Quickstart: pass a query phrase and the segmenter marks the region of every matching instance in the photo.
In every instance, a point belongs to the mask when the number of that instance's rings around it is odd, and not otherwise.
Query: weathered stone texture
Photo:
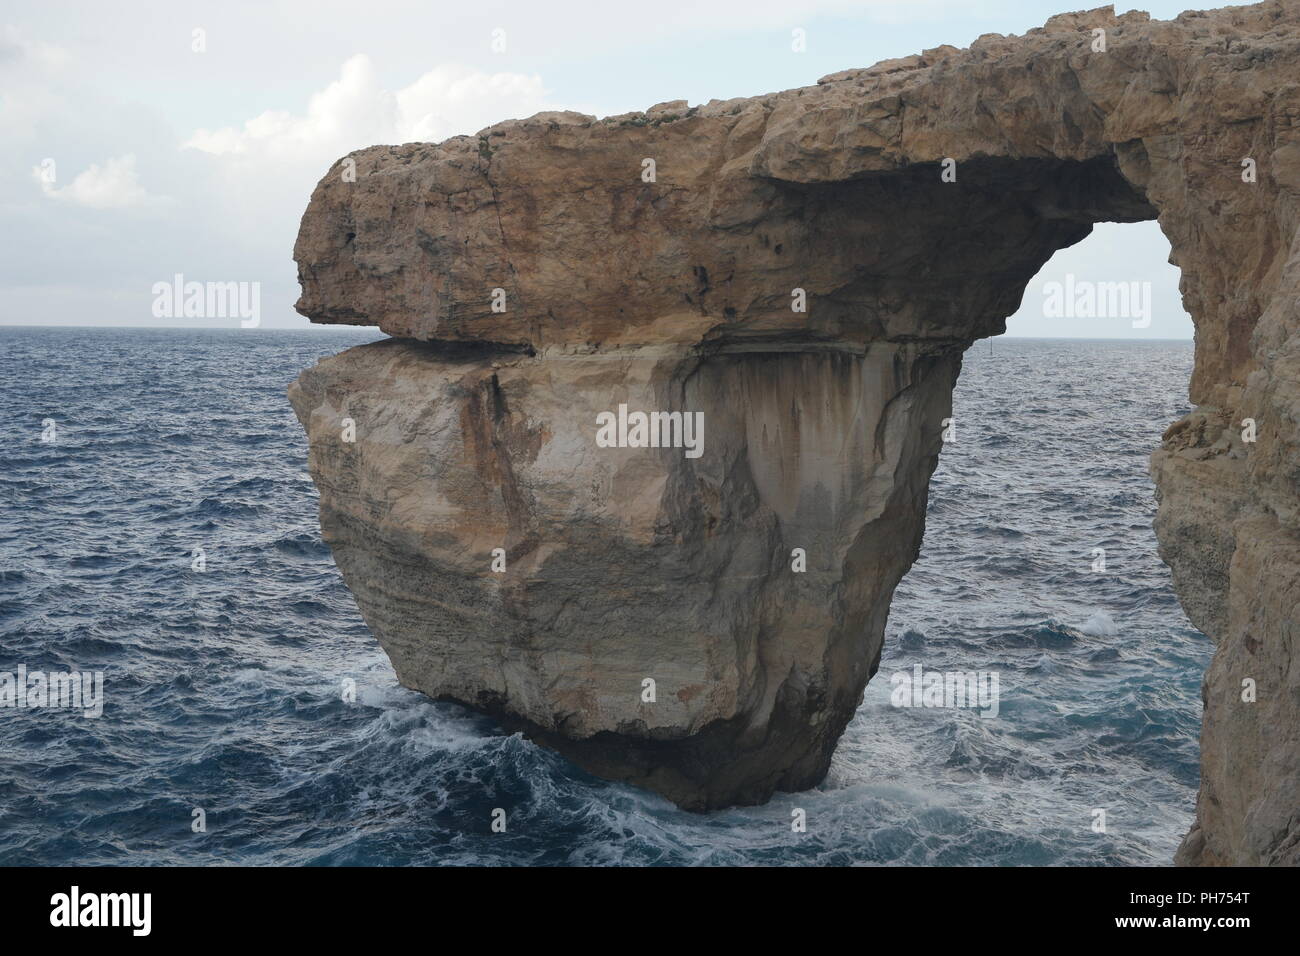
[[[1300,665],[1294,664],[1300,591],[1300,4],[1276,1],[1158,21],[1106,9],[1061,15],[1023,37],[983,36],[966,51],[947,47],[828,77],[813,87],[689,108],[681,101],[603,121],[573,113],[543,114],[437,144],[374,147],[354,153],[355,182],[336,165],[315,188],[295,249],[303,292],[297,308],[317,322],[373,324],[399,339],[353,349],[305,371],[290,396],[309,435],[324,532],[368,622],[406,685],[491,712],[602,775],[633,781],[700,810],[816,784],[878,661],[890,596],[919,548],[927,491],[963,348],[1003,329],[1030,278],[1055,251],[1083,239],[1096,221],[1160,220],[1197,330],[1192,414],[1171,426],[1151,463],[1161,498],[1156,532],[1188,616],[1219,645],[1206,679],[1202,786],[1196,825],[1178,855],[1186,863],[1294,863],[1300,860]],[[705,412],[705,450],[596,448],[596,415],[622,403],[633,409]],[[790,573],[794,547],[807,549],[808,573]],[[507,573],[489,571],[495,547],[508,551]],[[358,423],[354,445],[338,440],[345,417]],[[1258,442],[1241,441],[1243,418],[1258,422]],[[1257,702],[1240,700],[1244,678],[1257,682]],[[657,681],[655,704],[640,697],[645,677]],[[791,311],[794,289],[806,292],[807,312]],[[957,182],[943,181],[944,160],[956,161]],[[1243,182],[1243,159],[1252,159],[1258,181]],[[493,311],[493,289],[504,289],[506,312]]]

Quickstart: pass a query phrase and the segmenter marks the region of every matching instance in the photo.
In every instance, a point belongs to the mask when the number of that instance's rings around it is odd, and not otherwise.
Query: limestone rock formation
[[[1300,4],[1275,1],[1159,21],[1105,9],[1059,16],[1022,37],[983,36],[965,51],[947,47],[824,78],[817,86],[688,108],[680,101],[609,119],[551,112],[443,142],[365,148],[330,170],[315,189],[294,250],[303,292],[297,308],[315,322],[376,325],[395,338],[346,351],[303,373],[289,394],[308,435],[325,539],[404,685],[486,711],[599,774],[649,787],[694,810],[756,801],[817,783],[879,660],[890,595],[918,552],[927,494],[964,348],[1001,330],[1042,263],[1104,221],[1160,220],[1197,330],[1192,414],[1171,426],[1152,462],[1160,496],[1157,534],[1188,615],[1219,645],[1204,688],[1203,780],[1196,825],[1178,855],[1186,863],[1296,863],[1300,855],[1300,670],[1295,661],[1300,573]],[[598,423],[620,409],[668,414],[660,447],[602,447]],[[703,440],[698,458],[669,429],[702,412]],[[1255,420],[1257,441],[1242,441],[1244,418]],[[1255,681],[1257,700],[1242,701],[1244,679]]]

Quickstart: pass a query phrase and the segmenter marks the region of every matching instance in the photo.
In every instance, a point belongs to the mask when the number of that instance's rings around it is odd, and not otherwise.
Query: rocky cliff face
[[[926,498],[964,348],[1001,330],[1039,266],[1101,222],[1160,219],[1198,332],[1191,415],[1170,427],[1152,461],[1161,499],[1156,531],[1188,616],[1219,645],[1204,687],[1203,781],[1196,824],[1178,855],[1186,863],[1297,863],[1300,854],[1300,664],[1292,665],[1300,584],[1300,6],[1287,0],[1156,21],[1106,9],[1057,17],[1023,37],[984,36],[965,51],[949,47],[824,78],[818,86],[689,108],[682,101],[603,120],[571,113],[542,114],[443,142],[362,149],[330,170],[314,191],[295,250],[303,293],[297,309],[317,322],[376,324],[395,339],[350,350],[303,373],[289,395],[308,433],[324,533],[363,613],[407,686],[489,712],[599,774],[649,787],[694,810],[751,802],[817,783],[878,662],[891,593],[918,553]],[[621,448],[600,431],[607,412],[628,428]],[[699,419],[703,435],[693,451],[680,428]],[[634,413],[661,413],[643,437]]]

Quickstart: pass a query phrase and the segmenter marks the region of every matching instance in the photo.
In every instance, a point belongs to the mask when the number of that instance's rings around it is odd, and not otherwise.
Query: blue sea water
[[[1212,648],[1184,617],[1155,549],[1147,458],[1165,426],[1186,411],[1191,343],[999,340],[969,351],[955,397],[956,434],[933,479],[923,554],[896,593],[883,661],[821,787],[759,806],[696,816],[639,790],[598,780],[484,718],[400,688],[319,538],[316,492],[305,472],[305,439],[285,400],[285,386],[315,359],[377,337],[372,330],[165,330],[4,328],[0,342],[0,671],[103,670],[107,703],[99,720],[64,710],[0,708],[0,864],[1166,864],[1191,821],[1198,776],[1199,685]],[[889,677],[921,663],[927,670],[995,670],[1000,676],[1000,716],[984,720],[971,710],[891,707]],[[491,832],[491,811],[507,810],[507,833]],[[807,811],[807,833],[792,832],[791,809]],[[357,702],[342,701],[343,679],[356,680]],[[1106,572],[1092,571],[1095,547],[1106,549]],[[55,421],[56,441],[41,441],[46,419]],[[194,810],[205,812],[206,832],[193,832]],[[191,570],[196,549],[203,549],[206,571]]]

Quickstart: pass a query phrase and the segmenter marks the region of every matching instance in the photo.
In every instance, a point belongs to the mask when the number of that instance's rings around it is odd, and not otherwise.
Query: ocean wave
[[[375,338],[373,331],[226,333],[0,329],[17,361],[0,389],[7,434],[32,437],[0,454],[0,667],[95,668],[105,672],[105,713],[98,721],[55,710],[10,712],[0,724],[0,863],[640,865],[1150,864],[1167,862],[1190,821],[1196,792],[1199,683],[1211,648],[1180,612],[1150,532],[1154,503],[1144,465],[1186,383],[1191,347],[1072,346],[1067,343],[1000,343],[994,355],[969,351],[953,402],[961,439],[945,448],[932,483],[924,548],[892,604],[882,662],[821,786],[752,807],[695,815],[630,786],[597,779],[492,720],[400,687],[320,539],[315,491],[306,472],[306,441],[284,401],[284,385],[323,354]],[[984,718],[972,707],[895,707],[889,677],[920,666],[929,671],[998,674],[998,716]],[[1117,823],[1111,835],[1092,833],[1089,809],[1104,805]],[[68,423],[59,444],[39,443],[42,418]],[[1107,549],[1107,573],[1091,571],[1094,547]],[[493,810],[505,812],[506,832],[492,832]],[[807,832],[791,829],[793,811],[806,813]],[[194,810],[205,812],[207,831],[192,831]]]

